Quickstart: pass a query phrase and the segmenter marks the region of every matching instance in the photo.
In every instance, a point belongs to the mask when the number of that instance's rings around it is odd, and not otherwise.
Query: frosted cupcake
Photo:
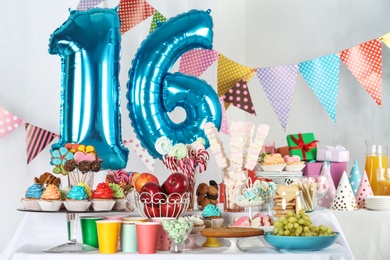
[[[68,211],[85,211],[89,208],[90,204],[90,201],[88,201],[88,195],[85,187],[81,185],[76,185],[71,188],[67,195],[67,199],[64,203],[65,206]]]
[[[286,171],[301,171],[305,166],[305,162],[301,161],[301,158],[298,156],[295,155],[291,156],[287,155],[283,157],[283,158],[286,164],[287,164],[285,168]]]
[[[25,198],[22,198],[21,201],[22,204],[26,210],[41,210],[40,206],[39,205],[39,200],[41,196],[43,193],[43,189],[42,185],[38,183],[33,183],[27,190],[25,196]]]
[[[260,165],[263,171],[281,171],[285,168],[286,164],[283,158],[280,153],[277,153],[273,154],[263,154],[261,158]]]
[[[115,202],[114,207],[114,209],[119,210],[125,210],[126,208],[126,204],[127,200],[125,197],[125,195],[122,188],[118,184],[114,183],[109,183],[109,186],[113,192],[113,198]]]
[[[92,206],[95,211],[104,211],[111,210],[115,204],[115,200],[113,198],[114,194],[110,187],[104,182],[98,184],[92,196]]]
[[[58,211],[62,205],[61,194],[57,186],[53,184],[49,184],[44,190],[39,201],[39,204],[42,211]]]
[[[213,204],[209,204],[203,209],[202,213],[202,217],[204,224],[206,227],[207,228],[219,228],[222,226],[224,219],[220,216],[222,216],[221,212],[217,206]]]
[[[193,223],[193,228],[192,226],[191,234],[198,234],[205,226],[204,222],[201,217],[200,217],[196,215],[189,215],[187,216],[186,216],[181,217],[189,220],[189,221]]]

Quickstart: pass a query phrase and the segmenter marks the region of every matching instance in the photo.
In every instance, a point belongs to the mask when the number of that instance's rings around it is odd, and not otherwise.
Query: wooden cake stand
[[[235,252],[239,252],[244,251],[237,246],[238,239],[243,238],[256,236],[260,236],[264,234],[264,230],[262,229],[255,228],[237,227],[222,227],[220,228],[204,228],[204,229],[200,231],[200,234],[206,237],[223,238],[224,238],[228,239],[231,243],[229,248],[223,251],[224,252],[228,253]]]

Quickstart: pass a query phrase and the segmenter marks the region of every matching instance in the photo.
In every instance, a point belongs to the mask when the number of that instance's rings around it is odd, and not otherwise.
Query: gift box
[[[342,146],[334,146],[336,147],[323,145],[318,145],[317,148],[316,160],[319,161],[343,162],[348,162],[349,160],[349,151],[347,150]]]
[[[335,187],[337,187],[339,183],[342,176],[343,172],[347,170],[347,162],[330,162],[330,173],[332,177]],[[317,177],[319,176],[321,172],[322,166],[324,162],[308,162],[310,163],[306,163],[306,165],[302,172],[303,172],[303,176],[310,177]]]
[[[318,142],[315,138],[313,133],[304,133],[302,134],[301,133],[297,134],[287,135],[287,141],[290,153],[290,155],[295,155],[300,156],[301,160],[306,161],[316,160],[317,148],[317,142]]]
[[[281,154],[282,158],[283,157],[287,155],[290,156],[290,151],[288,146],[285,146],[277,148],[277,153]]]

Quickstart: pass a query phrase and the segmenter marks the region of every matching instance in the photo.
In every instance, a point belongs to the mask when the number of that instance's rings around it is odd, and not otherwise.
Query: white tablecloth
[[[183,255],[179,254],[172,254],[167,251],[158,251],[156,255],[143,255],[136,253],[120,253],[109,255],[105,255],[97,253],[76,253],[68,254],[48,253],[42,252],[43,249],[62,244],[67,241],[66,213],[28,213],[20,212],[25,215],[16,233],[5,249],[2,255],[3,259],[67,259],[71,258],[90,259],[110,258],[121,259],[155,259],[157,255],[161,260],[166,259],[182,259]],[[340,232],[340,236],[337,242],[330,247],[321,251],[311,252],[283,252],[275,249],[262,243],[262,237],[254,238],[247,238],[238,242],[248,251],[237,253],[223,253],[223,250],[228,249],[229,241],[221,239],[224,246],[216,248],[205,248],[193,250],[188,250],[185,256],[186,260],[197,259],[200,257],[210,258],[211,254],[213,259],[224,259],[222,260],[235,259],[248,255],[253,258],[255,254],[261,254],[262,259],[285,259],[288,257],[294,257],[294,259],[354,259],[344,234],[336,218],[330,210],[318,210],[310,214],[313,222],[331,226],[334,231]],[[224,213],[225,225],[232,223],[234,216],[248,214],[248,212],[240,213]],[[78,227],[77,240],[81,243],[81,234]],[[205,238],[199,236],[197,241],[200,245]],[[128,214],[132,216],[137,216],[138,212],[133,212]],[[198,210],[189,214],[201,214]],[[92,213],[95,215],[108,215],[103,213]],[[91,215],[91,213],[81,214],[82,215]]]

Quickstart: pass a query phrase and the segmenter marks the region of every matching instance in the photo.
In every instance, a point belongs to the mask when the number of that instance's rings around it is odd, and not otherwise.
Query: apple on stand
[[[160,212],[159,204],[149,203],[148,204],[144,204],[144,208],[143,209],[146,216],[146,217],[150,218],[157,217],[162,217],[162,214]]]
[[[159,184],[158,178],[154,175],[150,173],[145,173],[147,172],[143,173],[133,176],[132,181],[133,185],[138,193],[140,193],[141,189],[145,184],[149,182],[153,182]]]
[[[166,196],[164,193],[163,189],[158,183],[152,182],[146,182],[142,187],[140,191],[140,198],[141,202],[146,203],[151,203],[149,202],[157,203],[164,202],[162,201],[166,200]]]

